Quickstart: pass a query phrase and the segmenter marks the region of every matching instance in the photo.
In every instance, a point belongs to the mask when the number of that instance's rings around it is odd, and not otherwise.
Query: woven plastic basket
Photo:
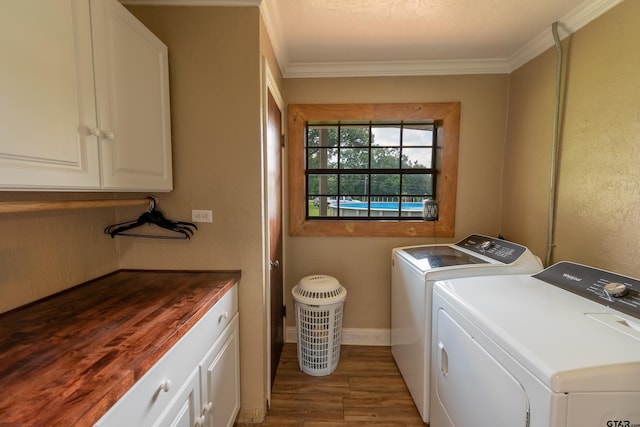
[[[305,277],[293,288],[292,292],[295,304],[297,327],[298,357],[300,368],[303,372],[313,376],[329,375],[336,369],[339,361],[342,329],[343,308],[346,297],[347,291],[334,277],[323,275],[313,275]]]

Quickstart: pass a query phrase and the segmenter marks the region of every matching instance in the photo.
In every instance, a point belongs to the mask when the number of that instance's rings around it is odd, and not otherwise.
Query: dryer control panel
[[[640,280],[579,264],[568,262],[560,262],[532,276],[533,277],[614,309],[640,319]]]
[[[501,262],[507,264],[515,262],[527,249],[523,246],[504,240],[475,234],[467,237],[455,245]]]

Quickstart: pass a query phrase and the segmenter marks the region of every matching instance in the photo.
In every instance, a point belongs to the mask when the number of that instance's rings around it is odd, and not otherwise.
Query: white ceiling
[[[407,75],[465,74],[474,73],[509,73],[553,45],[551,26],[557,20],[562,39],[624,0],[120,0],[127,4],[242,6],[260,6],[284,77]]]

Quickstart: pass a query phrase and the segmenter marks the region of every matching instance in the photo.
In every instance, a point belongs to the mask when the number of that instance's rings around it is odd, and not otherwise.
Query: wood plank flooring
[[[390,347],[370,346],[342,346],[338,368],[331,375],[316,377],[306,374],[299,369],[296,344],[285,344],[272,391],[271,407],[262,426],[297,427],[330,427],[353,426],[396,427],[425,427],[391,355]]]

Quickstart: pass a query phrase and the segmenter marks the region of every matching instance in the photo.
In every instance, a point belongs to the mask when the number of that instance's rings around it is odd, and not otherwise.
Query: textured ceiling
[[[157,4],[231,6],[260,6],[283,74],[287,77],[326,76],[491,73],[508,73],[553,45],[551,29],[552,23],[557,21],[561,38],[577,30],[623,0],[120,0],[128,4]]]

